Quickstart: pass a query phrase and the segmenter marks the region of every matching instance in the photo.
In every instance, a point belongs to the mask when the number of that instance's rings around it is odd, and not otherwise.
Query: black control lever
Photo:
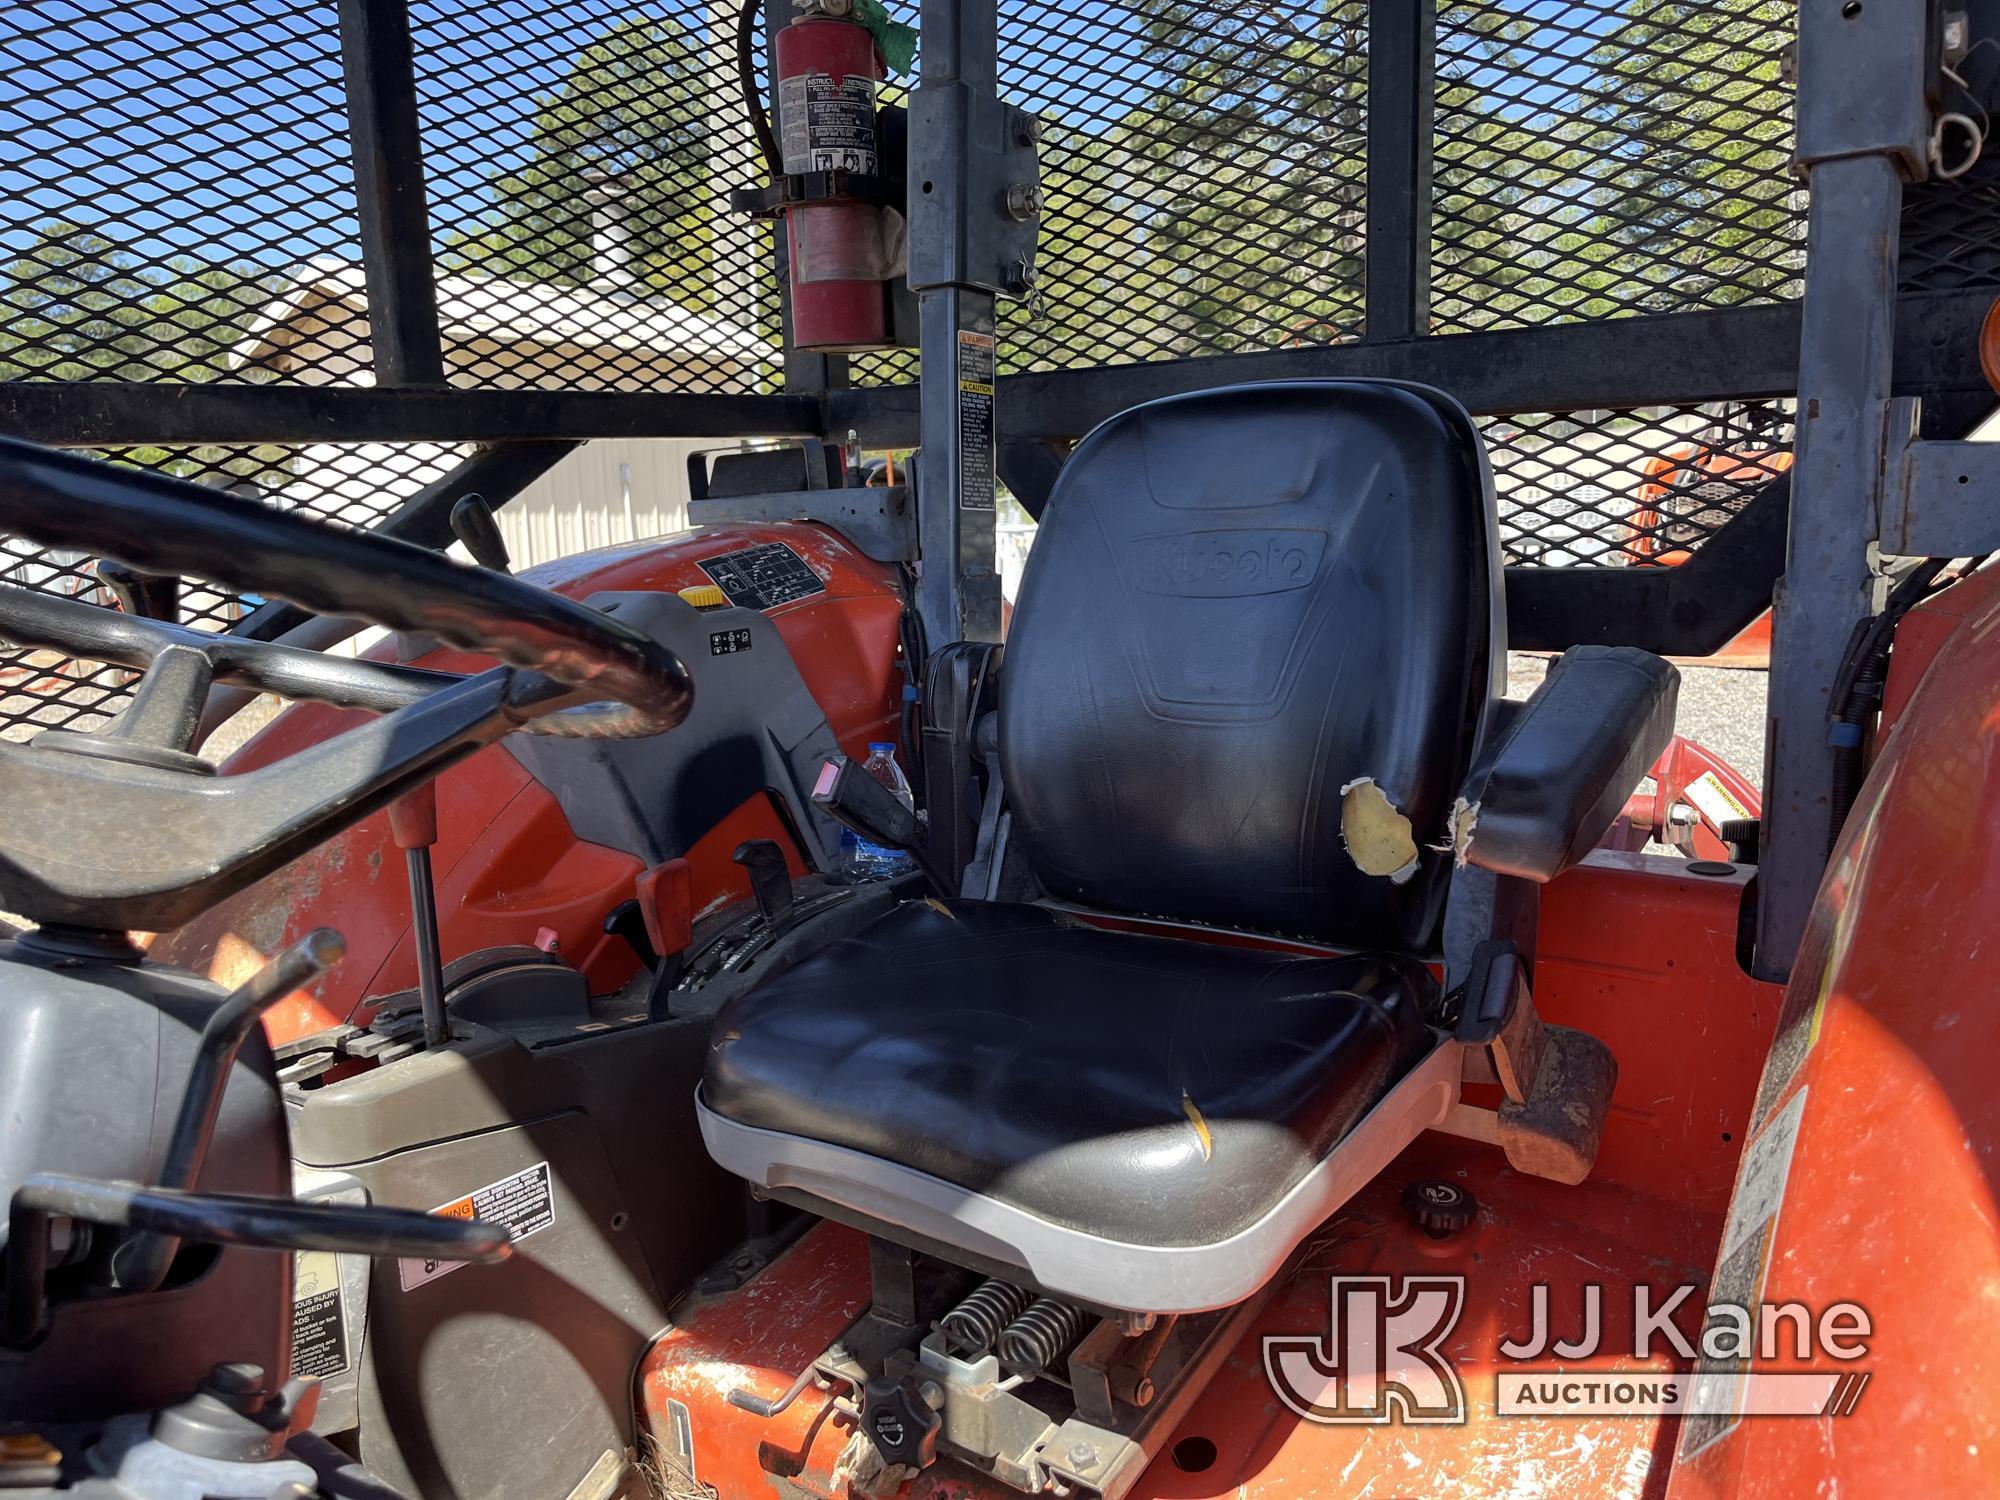
[[[863,764],[842,756],[826,760],[812,790],[811,801],[859,836],[877,845],[908,851],[937,895],[948,898],[958,894],[927,849],[917,814],[866,771]]]
[[[794,890],[783,852],[773,840],[757,839],[743,842],[733,851],[732,860],[747,871],[755,899],[763,918],[775,929],[784,926],[794,907]]]
[[[644,912],[637,898],[624,901],[613,907],[604,918],[602,928],[604,935],[617,937],[626,943],[649,972],[658,972],[660,958],[653,945],[647,929]]]
[[[449,528],[480,566],[499,573],[510,573],[511,556],[496,522],[493,511],[482,495],[472,494],[459,499],[453,506],[449,516]]]
[[[284,1251],[321,1251],[370,1256],[496,1263],[512,1254],[511,1234],[505,1225],[439,1216],[407,1209],[188,1192],[38,1172],[27,1177],[11,1198],[5,1258],[4,1303],[0,1303],[0,1347],[25,1347],[42,1333],[47,1315],[45,1281],[49,1267],[49,1220],[57,1218],[146,1232],[141,1243],[177,1243],[182,1240]]]
[[[235,1059],[249,1033],[273,1004],[316,978],[340,960],[346,950],[343,937],[330,929],[318,928],[306,934],[238,987],[210,1014],[195,1049],[160,1173],[160,1186],[174,1191],[196,1185],[211,1141]],[[133,1291],[149,1291],[160,1285],[179,1245],[175,1238],[144,1234],[119,1249],[112,1262],[119,1285]]]

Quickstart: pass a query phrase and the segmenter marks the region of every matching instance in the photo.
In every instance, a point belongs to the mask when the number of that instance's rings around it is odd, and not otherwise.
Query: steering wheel
[[[611,616],[503,574],[471,567],[407,542],[315,521],[180,480],[0,437],[0,529],[42,545],[73,548],[153,574],[187,577],[439,640],[503,663],[470,676],[343,658],[268,642],[196,631],[18,587],[0,584],[0,640],[135,668],[144,673],[120,716],[94,733],[49,729],[27,743],[0,742],[0,906],[38,921],[107,929],[170,930],[497,738],[515,730],[610,738],[653,735],[681,723],[692,704],[693,683],[677,654]],[[268,767],[224,778],[191,751],[203,704],[216,682],[376,712],[380,717]]]

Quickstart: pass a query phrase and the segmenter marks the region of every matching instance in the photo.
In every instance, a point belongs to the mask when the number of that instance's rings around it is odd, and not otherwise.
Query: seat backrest
[[[1079,445],[1053,490],[1026,568],[1001,672],[1000,746],[1019,846],[1050,893],[1099,908],[1311,936],[1345,946],[1434,953],[1451,865],[1448,819],[1489,702],[1504,686],[1504,630],[1492,491],[1477,433],[1461,407],[1430,388],[1389,383],[1320,381],[1245,385],[1152,402],[1105,422]],[[1367,777],[1410,822],[1418,858],[1395,876],[1363,872],[1342,835],[1345,792]]]

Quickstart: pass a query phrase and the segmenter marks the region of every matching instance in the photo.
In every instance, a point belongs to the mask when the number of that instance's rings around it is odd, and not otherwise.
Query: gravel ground
[[[1676,730],[1722,757],[1761,790],[1765,743],[1765,675],[1764,671],[1683,666]],[[1548,658],[1514,652],[1509,659],[1509,697],[1526,698],[1543,676]]]

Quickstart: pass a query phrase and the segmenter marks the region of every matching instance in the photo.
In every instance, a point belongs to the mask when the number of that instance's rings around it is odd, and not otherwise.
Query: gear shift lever
[[[392,835],[397,846],[405,851],[411,902],[412,933],[415,947],[421,1010],[426,1047],[437,1048],[451,1040],[443,993],[443,974],[434,883],[430,852],[437,839],[436,782],[428,781],[391,804],[389,813]]]

